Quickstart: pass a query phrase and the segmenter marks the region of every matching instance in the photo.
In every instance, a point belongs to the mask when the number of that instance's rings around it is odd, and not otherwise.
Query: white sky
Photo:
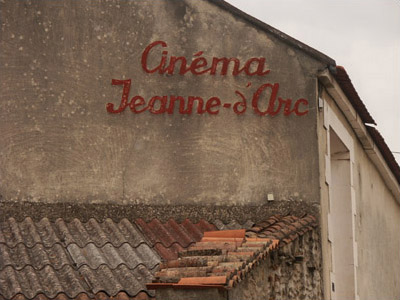
[[[337,64],[344,66],[361,98],[378,125],[377,128],[384,137],[391,150],[400,152],[400,0],[225,0],[234,6],[329,56],[335,60]],[[400,154],[394,154],[394,155],[400,164]]]

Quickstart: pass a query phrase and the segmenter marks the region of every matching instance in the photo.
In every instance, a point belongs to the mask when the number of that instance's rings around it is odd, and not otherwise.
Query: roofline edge
[[[285,43],[298,49],[304,52],[310,56],[317,60],[325,63],[329,66],[336,66],[335,60],[321,52],[309,46],[281,31],[246,13],[234,6],[224,0],[205,0],[210,3],[215,5],[236,16],[248,22],[262,31],[270,33]]]
[[[379,149],[378,142],[369,133],[361,118],[355,108],[353,107],[337,81],[333,77],[329,69],[320,72],[318,76],[319,80],[329,92],[343,114],[359,140],[366,154],[371,160],[386,183],[387,186],[399,204],[400,204],[400,180],[395,175],[391,169],[388,162]]]

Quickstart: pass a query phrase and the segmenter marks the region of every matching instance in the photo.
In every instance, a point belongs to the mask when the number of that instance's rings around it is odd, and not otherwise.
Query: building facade
[[[201,240],[202,233],[222,228],[228,224],[257,224],[276,215],[315,216],[320,251],[320,294],[325,299],[398,299],[400,295],[400,235],[400,170],[357,93],[345,69],[337,66],[334,60],[231,6],[224,1],[210,0],[137,1],[25,1],[1,3],[1,102],[0,183],[3,235],[11,234],[14,220],[21,231],[26,218],[31,218],[35,228],[49,228],[37,225],[44,218],[51,223],[62,218],[67,224],[99,222],[106,233],[106,221],[117,224],[127,219],[141,233],[149,249],[158,249],[146,267],[150,275],[143,276],[149,283],[160,261],[174,259],[158,246],[171,250],[171,245],[181,242],[176,253]],[[191,224],[208,223],[184,246],[180,238],[164,244],[151,236],[156,227],[146,231],[147,225],[156,220],[167,225],[170,219]],[[64,225],[71,230],[78,227],[70,245],[61,238],[63,230],[53,229],[65,249],[73,245],[100,247],[110,244],[119,249],[120,243],[78,243],[81,225]],[[31,299],[39,293],[51,298],[63,291],[47,294],[41,287],[30,293],[10,286],[1,296],[9,299],[18,294]],[[33,267],[29,260],[17,268],[15,257],[2,268],[1,280],[10,282],[10,270],[16,274]],[[29,248],[28,235],[21,234],[19,242],[1,241],[7,254],[19,243]],[[125,242],[137,253],[148,253],[133,242]],[[139,288],[127,293],[132,298],[144,291]],[[86,286],[81,289],[66,295],[73,297],[86,291]],[[102,265],[84,263],[92,267],[91,273]],[[126,289],[105,293],[111,297]],[[93,232],[84,225],[88,237]],[[92,292],[108,290],[100,287]]]

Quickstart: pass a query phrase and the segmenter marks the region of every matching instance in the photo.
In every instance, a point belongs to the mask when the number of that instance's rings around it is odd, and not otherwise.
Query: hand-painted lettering
[[[238,89],[234,91],[237,100],[223,102],[219,97],[213,96],[206,98],[198,96],[155,95],[146,100],[142,95],[136,95],[129,101],[129,96],[131,85],[131,79],[122,80],[112,79],[112,85],[122,85],[123,89],[120,103],[117,109],[113,103],[107,103],[106,110],[112,114],[122,113],[128,106],[133,114],[139,114],[147,111],[152,114],[171,114],[175,113],[192,115],[192,113],[199,114],[219,115],[221,106],[225,110],[231,110],[238,115],[246,113],[248,99],[255,114],[261,116],[275,116],[279,114],[286,116],[304,116],[309,112],[307,99],[301,98],[294,102],[290,97],[285,99],[278,96],[280,87],[279,83],[266,82],[254,90],[247,100],[245,95],[251,93],[252,82],[247,82],[245,93]],[[234,76],[264,76],[270,73],[265,57],[251,57],[243,63],[236,57],[206,57],[203,51],[199,51],[193,54],[193,58],[188,59],[184,56],[169,55],[167,42],[159,40],[151,43],[144,49],[141,58],[141,65],[144,72],[150,74],[155,73],[173,75],[177,74],[182,75],[189,73],[195,76],[205,75]]]
[[[152,73],[167,74],[172,75],[176,74],[184,75],[189,72],[196,76],[205,74],[214,75],[227,75],[230,68],[232,76],[237,76],[243,72],[249,76],[265,76],[271,71],[266,68],[266,60],[262,57],[252,57],[245,62],[242,67],[239,58],[229,57],[231,58],[221,57],[213,57],[210,62],[203,56],[203,51],[199,51],[193,55],[195,58],[189,64],[187,59],[183,56],[170,56],[168,61],[168,51],[162,49],[167,48],[167,43],[163,41],[155,41],[147,46],[143,51],[141,59],[142,69],[147,73]],[[149,57],[150,53],[154,57],[159,59],[155,66],[149,67]]]
[[[114,114],[121,113],[129,106],[132,113],[139,114],[148,111],[153,114],[172,114],[176,111],[175,107],[177,102],[179,103],[178,114],[202,114],[219,115],[221,107],[228,109],[232,109],[235,114],[240,115],[244,114],[247,109],[247,100],[245,94],[236,89],[235,93],[240,99],[233,104],[229,102],[223,103],[219,97],[213,96],[206,100],[202,97],[189,95],[188,97],[173,95],[156,95],[152,97],[147,101],[144,97],[135,94],[129,102],[128,100],[131,84],[131,80],[120,80],[112,79],[112,85],[123,85],[122,97],[118,109],[114,109],[114,103],[108,103],[106,107],[108,112]],[[261,116],[274,116],[281,113],[285,116],[295,115],[302,116],[308,114],[308,100],[301,98],[293,103],[292,99],[284,99],[277,96],[279,92],[279,83],[265,83],[256,89],[253,94],[251,104],[255,114]],[[247,87],[251,86],[250,82]],[[263,109],[260,107],[267,107]]]

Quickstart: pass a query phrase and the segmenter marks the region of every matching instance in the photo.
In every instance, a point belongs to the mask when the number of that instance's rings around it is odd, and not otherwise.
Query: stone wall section
[[[259,266],[249,273],[248,277],[236,287],[229,291],[229,300],[241,300],[245,299],[252,300],[266,299],[283,300],[293,300],[322,299],[322,280],[321,251],[320,247],[319,236],[316,231],[310,231],[292,243],[285,246],[274,252]]]

